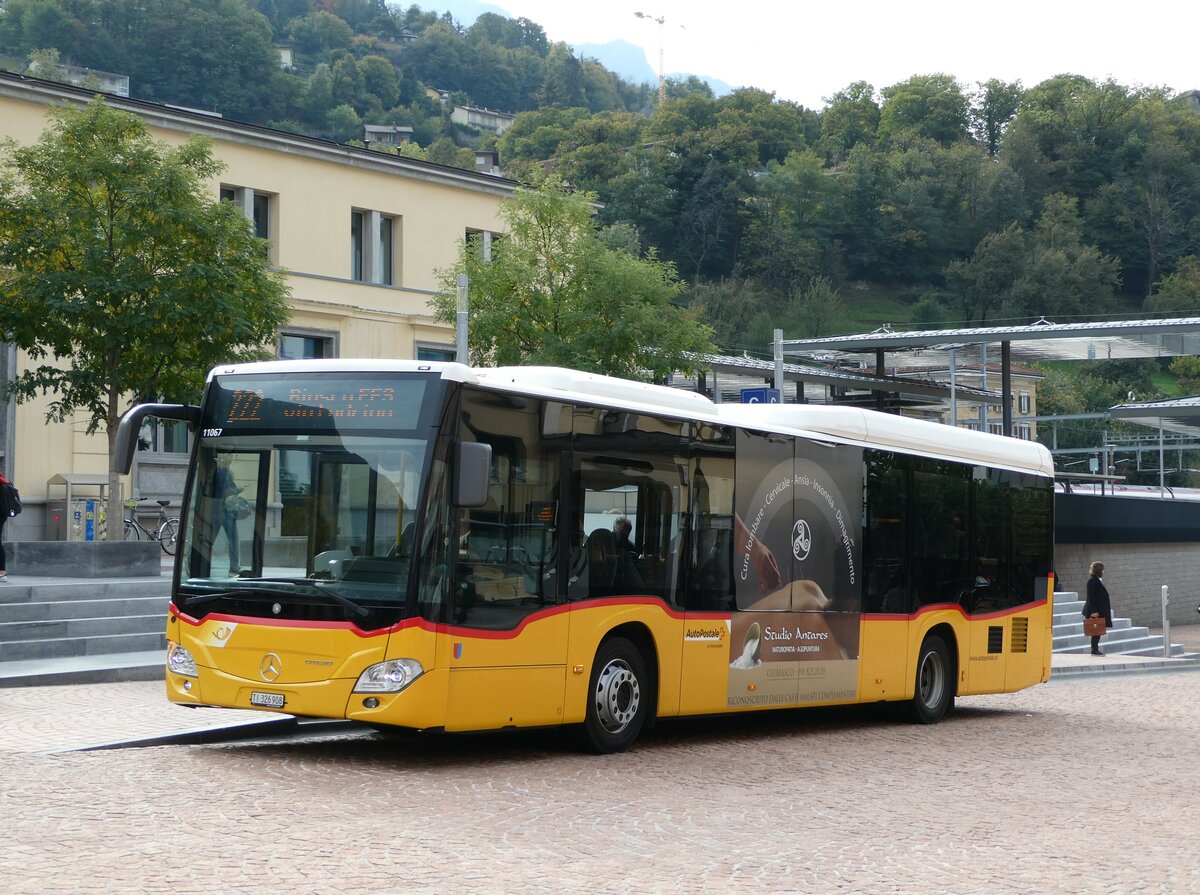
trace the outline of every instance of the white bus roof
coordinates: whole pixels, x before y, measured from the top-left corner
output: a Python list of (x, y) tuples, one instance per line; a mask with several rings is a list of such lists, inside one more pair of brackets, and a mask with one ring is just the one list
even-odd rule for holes
[(597, 403), (629, 410), (795, 435), (1016, 470), (1051, 477), (1055, 474), (1049, 450), (1039, 443), (858, 408), (823, 405), (773, 404), (716, 404), (702, 394), (564, 368), (527, 366), (523, 367), (472, 368), (457, 363), (367, 359), (334, 359), (326, 360), (270, 361), (216, 367), (208, 375), (324, 372), (433, 372), (445, 379), (563, 401)]

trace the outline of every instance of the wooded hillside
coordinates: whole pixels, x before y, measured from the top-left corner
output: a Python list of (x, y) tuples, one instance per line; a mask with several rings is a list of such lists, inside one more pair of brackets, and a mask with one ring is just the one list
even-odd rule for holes
[[(698, 79), (668, 83), (666, 103), (658, 109), (656, 88), (626, 83), (593, 60), (580, 59), (533, 22), (486, 14), (467, 28), (434, 11), (386, 5), (382, 0), (8, 0), (0, 19), (0, 43), (9, 69), (56, 51), (61, 62), (129, 75), (133, 97), (218, 111), (229, 117), (337, 140), (361, 139), (363, 123), (410, 125), (417, 145), (403, 150), (441, 163), (471, 166), (469, 147), (497, 147), (505, 175), (533, 181), (550, 166), (569, 183), (600, 195), (602, 223), (631, 227), (642, 248), (655, 247), (690, 286), (684, 296), (715, 328), (722, 347), (761, 348), (780, 324), (789, 337), (832, 333), (875, 323), (972, 323), (1192, 311), (1200, 306), (1200, 118), (1194, 96), (1063, 75), (1035, 85), (1011, 83), (960, 84), (951, 74), (919, 74), (894, 85), (849, 84), (816, 110), (777, 100), (769, 90), (743, 89), (717, 99)], [(449, 122), (454, 102), (518, 113), (515, 125), (499, 139)], [(295, 68), (281, 69), (279, 45), (294, 49)], [(449, 103), (428, 97), (427, 86), (449, 93)]]

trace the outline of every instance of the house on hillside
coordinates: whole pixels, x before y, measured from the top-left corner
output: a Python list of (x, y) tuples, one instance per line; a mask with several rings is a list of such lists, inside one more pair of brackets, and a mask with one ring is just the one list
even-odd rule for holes
[(456, 105), (450, 117), (452, 122), (492, 133), (498, 136), (504, 133), (515, 121), (515, 115), (477, 107)]
[(129, 97), (129, 76), (107, 72), (99, 70), (59, 63), (52, 66), (53, 71), (42, 71), (43, 64), (35, 60), (26, 66), (25, 73), (37, 77), (66, 83), (92, 91), (111, 94), (121, 97)]
[(480, 149), (474, 151), (476, 170), (485, 173), (495, 175), (501, 175), (498, 151), (493, 149)]
[(396, 145), (413, 142), (413, 127), (394, 125), (365, 125), (363, 140), (369, 147), (373, 144), (382, 145)]
[(281, 69), (287, 71), (293, 71), (295, 67), (295, 49), (294, 44), (287, 42), (279, 42), (274, 45), (278, 51)]

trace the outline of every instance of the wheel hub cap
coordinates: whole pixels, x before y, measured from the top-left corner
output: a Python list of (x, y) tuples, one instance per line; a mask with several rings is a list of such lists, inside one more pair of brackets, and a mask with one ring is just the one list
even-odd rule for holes
[(630, 667), (623, 661), (617, 660), (607, 664), (598, 677), (595, 695), (597, 715), (604, 728), (611, 733), (617, 733), (624, 729), (636, 715), (640, 704), (640, 686)]

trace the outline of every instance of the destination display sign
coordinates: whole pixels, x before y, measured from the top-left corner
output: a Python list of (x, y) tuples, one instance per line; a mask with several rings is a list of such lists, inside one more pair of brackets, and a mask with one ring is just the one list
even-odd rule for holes
[(292, 375), (237, 376), (218, 377), (211, 386), (204, 426), (231, 431), (294, 429), (413, 429), (419, 420), (428, 382), (428, 377), (410, 377), (318, 375), (300, 377)]

